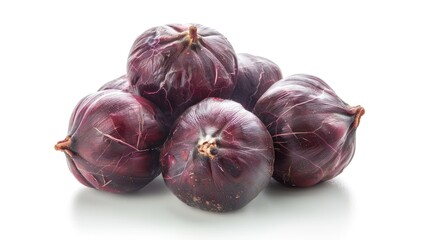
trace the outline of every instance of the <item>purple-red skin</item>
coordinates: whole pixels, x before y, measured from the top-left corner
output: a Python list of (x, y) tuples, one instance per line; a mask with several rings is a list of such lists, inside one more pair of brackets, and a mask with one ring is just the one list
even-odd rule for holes
[(152, 103), (141, 97), (117, 90), (104, 90), (89, 95), (82, 99), (75, 108), (70, 119), (68, 134), (66, 138), (55, 145), (55, 149), (65, 152), (69, 168), (78, 181), (87, 186), (103, 191), (119, 193), (127, 193), (139, 190), (160, 174), (159, 151), (168, 133), (163, 123), (162, 114)]
[(182, 201), (188, 205), (204, 210), (216, 212), (225, 212), (235, 210), (243, 207), (253, 199), (266, 187), (270, 180), (273, 173), (274, 151), (271, 137), (262, 122), (253, 114), (234, 101), (217, 98), (207, 98), (185, 111), (175, 123), (162, 149), (160, 156), (163, 178), (168, 188)]
[(172, 24), (152, 28), (146, 31), (137, 38), (131, 48), (128, 60), (127, 73), (134, 91), (139, 95), (144, 97), (156, 104), (172, 122), (175, 119), (189, 107), (208, 97), (214, 97), (229, 98), (236, 84), (237, 61), (234, 49), (226, 38), (215, 30), (198, 24)]
[(282, 74), (280, 68), (273, 62), (265, 58), (245, 53), (237, 54), (238, 67), (237, 82), (233, 94), (231, 95), (231, 99), (242, 104), (247, 110), (252, 111), (257, 101), (268, 88), (278, 80), (282, 79)]
[(359, 106), (352, 107), (339, 98), (335, 92), (322, 80), (313, 76), (301, 74), (296, 74), (281, 80), (272, 85), (261, 97), (256, 104), (253, 112), (263, 121), (272, 136), (276, 155), (273, 178), (287, 186), (308, 187), (324, 181), (329, 180), (340, 174), (353, 158), (356, 146), (356, 131), (361, 117), (365, 112), (363, 107)]
[(97, 90), (100, 91), (113, 89), (120, 90), (126, 92), (132, 92), (132, 90), (128, 77), (125, 75), (110, 81), (106, 83), (101, 87)]

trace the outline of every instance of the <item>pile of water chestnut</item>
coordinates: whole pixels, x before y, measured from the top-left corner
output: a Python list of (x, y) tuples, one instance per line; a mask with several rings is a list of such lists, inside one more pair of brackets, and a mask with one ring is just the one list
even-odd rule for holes
[(213, 212), (225, 212), (242, 208), (252, 200), (274, 179), (287, 187), (310, 187), (333, 178), (342, 172), (352, 159), (355, 152), (356, 130), (365, 111), (362, 106), (350, 106), (338, 97), (328, 84), (315, 76), (300, 74), (284, 77), (276, 64), (266, 58), (242, 53), (236, 54), (227, 38), (212, 28), (196, 24), (172, 24), (150, 28), (141, 34), (132, 45), (127, 62), (127, 72), (122, 76), (106, 83), (97, 91), (81, 99), (72, 112), (66, 137), (55, 145), (55, 149), (65, 153), (69, 169), (81, 184), (98, 190), (117, 193), (131, 193), (141, 189), (161, 174), (168, 189), (179, 199), (190, 206)]

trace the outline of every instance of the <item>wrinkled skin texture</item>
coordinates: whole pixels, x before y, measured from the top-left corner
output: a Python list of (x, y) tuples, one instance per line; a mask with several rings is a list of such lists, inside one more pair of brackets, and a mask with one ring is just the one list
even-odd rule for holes
[(207, 97), (216, 97), (229, 98), (234, 88), (237, 69), (237, 60), (233, 48), (226, 38), (218, 32), (205, 26), (196, 24), (188, 25), (173, 24), (151, 28), (138, 37), (131, 48), (128, 60), (128, 74), (134, 91), (139, 95), (148, 99), (157, 105), (166, 115), (172, 121), (178, 117), (183, 111)]
[(237, 54), (238, 65), (237, 82), (233, 93), (231, 99), (242, 104), (247, 110), (252, 111), (257, 101), (268, 88), (278, 80), (282, 79), (282, 74), (280, 68), (273, 62), (265, 58), (243, 53)]
[(224, 212), (238, 209), (244, 206), (257, 196), (266, 186), (271, 178), (273, 169), (274, 153), (271, 137), (262, 122), (250, 112), (245, 110), (241, 105), (233, 101), (216, 98), (209, 98), (190, 108), (177, 120), (168, 137), (161, 152), (162, 173), (167, 186), (179, 199), (190, 206), (205, 210), (217, 212)]
[(254, 112), (264, 123), (272, 136), (276, 153), (275, 167), (273, 175), (274, 179), (288, 186), (307, 187), (333, 178), (342, 172), (345, 167), (350, 163), (354, 154), (356, 145), (356, 129), (359, 125), (360, 117), (364, 114), (364, 110), (361, 106), (352, 107), (342, 101), (328, 85), (320, 79), (310, 75), (293, 75), (274, 84), (266, 91), (256, 104)]
[(87, 186), (104, 191), (120, 193), (134, 192), (140, 189), (160, 174), (159, 149), (168, 133), (163, 124), (160, 111), (154, 105), (144, 98), (117, 90), (106, 90), (91, 94), (81, 100), (74, 110), (70, 119), (68, 135), (65, 140), (59, 142), (54, 148), (65, 152), (69, 168), (78, 181)]
[(126, 92), (132, 92), (131, 86), (127, 76), (125, 75), (110, 81), (104, 84), (98, 91), (108, 90), (113, 89), (120, 90)]

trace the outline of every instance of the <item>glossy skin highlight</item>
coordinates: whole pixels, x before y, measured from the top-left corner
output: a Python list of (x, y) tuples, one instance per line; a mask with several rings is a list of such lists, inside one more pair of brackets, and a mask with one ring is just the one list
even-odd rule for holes
[(287, 186), (308, 187), (333, 178), (342, 172), (352, 159), (356, 148), (356, 130), (360, 122), (360, 118), (365, 112), (363, 107), (359, 106), (352, 107), (339, 98), (333, 90), (322, 80), (311, 75), (296, 74), (281, 80), (272, 85), (261, 97), (256, 104), (253, 112), (263, 121), (272, 136), (276, 154), (275, 166), (273, 175), (274, 179)]
[(78, 181), (87, 186), (108, 192), (125, 193), (137, 191), (151, 181), (160, 174), (159, 149), (167, 135), (167, 130), (164, 126), (161, 113), (154, 105), (144, 98), (117, 90), (105, 90), (88, 95), (80, 101), (74, 110), (70, 120), (68, 133), (66, 138), (55, 145), (55, 149), (65, 152), (69, 168)]
[(136, 39), (130, 51), (128, 62), (128, 74), (134, 93), (144, 97), (156, 104), (166, 115), (173, 122), (183, 111), (207, 97), (218, 97), (229, 98), (236, 84), (237, 61), (234, 49), (225, 37), (215, 30), (198, 24), (172, 24), (152, 28), (146, 31)]
[(193, 106), (183, 113), (174, 125), (165, 143), (160, 156), (162, 167), (162, 172), (166, 185), (183, 202), (190, 206), (209, 211), (224, 212), (235, 210), (243, 207), (258, 195), (268, 184), (272, 175), (274, 160), (274, 152), (271, 137), (262, 122), (250, 112), (246, 110), (239, 104), (233, 101), (216, 98), (208, 98)]
[(231, 99), (242, 104), (247, 110), (252, 111), (257, 101), (268, 88), (278, 80), (282, 79), (282, 74), (280, 68), (273, 62), (265, 58), (244, 53), (237, 54), (238, 67), (237, 82), (233, 94), (231, 95)]

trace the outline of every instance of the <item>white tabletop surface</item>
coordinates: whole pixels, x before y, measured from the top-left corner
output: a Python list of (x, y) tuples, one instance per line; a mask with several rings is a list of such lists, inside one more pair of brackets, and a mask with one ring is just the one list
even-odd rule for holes
[[(429, 145), (428, 109), (429, 55), (428, 7), (419, 1), (192, 1), (1, 1), (0, 6), (0, 98), (1, 102), (0, 133), (1, 164), (0, 239), (286, 239), (429, 239), (428, 227), (429, 203), (428, 193)], [(239, 211), (223, 214), (214, 214), (191, 208), (179, 201), (165, 186), (160, 176), (137, 194), (127, 196), (104, 193), (85, 187), (76, 181), (69, 171), (63, 153), (54, 151), (53, 144), (65, 137), (71, 112), (78, 100), (97, 89), (104, 83), (125, 73), (127, 56), (134, 39), (148, 28), (165, 23), (199, 23), (215, 28), (229, 39), (237, 52), (245, 52), (269, 58), (281, 67), (285, 76), (297, 73), (315, 74), (329, 83), (341, 98), (352, 105), (363, 105), (366, 110), (357, 133), (357, 150), (354, 159), (341, 175), (329, 182), (307, 189), (287, 189), (273, 182), (256, 199)]]

